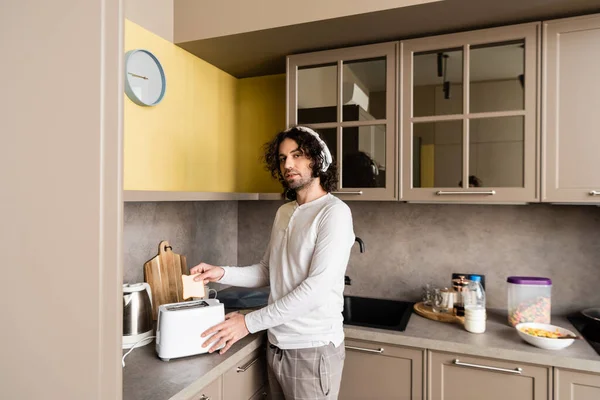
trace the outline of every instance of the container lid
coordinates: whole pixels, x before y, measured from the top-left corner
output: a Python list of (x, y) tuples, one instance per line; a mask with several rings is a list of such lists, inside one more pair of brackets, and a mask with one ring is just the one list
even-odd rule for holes
[(477, 282), (481, 282), (481, 276), (477, 275), (471, 275), (470, 278), (471, 281)]
[(551, 279), (543, 277), (537, 277), (515, 276), (511, 276), (507, 278), (507, 282), (515, 284), (532, 285), (552, 285)]

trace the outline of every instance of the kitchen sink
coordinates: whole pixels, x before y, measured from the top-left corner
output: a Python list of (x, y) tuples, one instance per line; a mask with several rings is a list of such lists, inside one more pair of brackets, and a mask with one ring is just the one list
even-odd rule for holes
[(413, 309), (414, 302), (410, 302), (352, 296), (344, 296), (344, 307), (343, 312), (344, 324), (399, 331), (404, 331), (407, 325)]

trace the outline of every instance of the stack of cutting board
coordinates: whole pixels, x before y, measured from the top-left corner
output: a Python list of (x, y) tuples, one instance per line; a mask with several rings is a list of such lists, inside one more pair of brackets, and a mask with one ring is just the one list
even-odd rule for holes
[(188, 270), (185, 256), (174, 253), (168, 241), (160, 241), (158, 254), (153, 258), (144, 264), (144, 269), (145, 281), (151, 286), (153, 319), (157, 320), (158, 312), (158, 307), (163, 304), (174, 303), (184, 301), (183, 296), (183, 292), (182, 275), (188, 275)]

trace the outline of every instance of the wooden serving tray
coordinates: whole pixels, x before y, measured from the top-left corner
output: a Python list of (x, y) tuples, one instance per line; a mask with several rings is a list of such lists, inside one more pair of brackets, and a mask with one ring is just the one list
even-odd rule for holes
[(422, 302), (418, 302), (413, 307), (414, 311), (419, 315), (425, 318), (437, 321), (443, 322), (464, 324), (464, 317), (455, 316), (455, 315), (447, 313), (441, 313), (433, 312), (431, 306), (427, 306)]

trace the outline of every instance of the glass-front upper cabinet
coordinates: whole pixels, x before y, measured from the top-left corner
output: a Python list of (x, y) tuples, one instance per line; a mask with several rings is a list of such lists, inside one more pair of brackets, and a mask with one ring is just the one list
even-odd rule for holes
[(410, 40), (401, 43), (401, 56), (403, 69), (401, 73), (401, 127), (402, 155), (401, 200), (412, 201), (521, 203), (539, 201), (538, 107), (539, 23), (520, 25)]
[(287, 66), (288, 85), (287, 122), (289, 127), (299, 125), (311, 127), (319, 133), (328, 146), (337, 166), (339, 182), (335, 194), (346, 200), (393, 200), (398, 198), (397, 153), (396, 97), (397, 43), (393, 42), (288, 56)]

